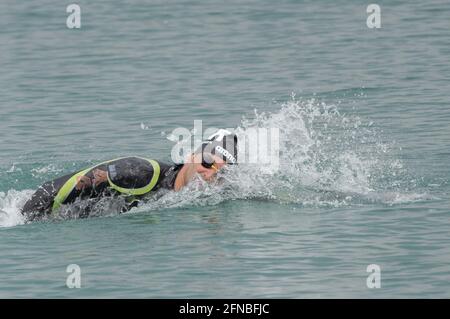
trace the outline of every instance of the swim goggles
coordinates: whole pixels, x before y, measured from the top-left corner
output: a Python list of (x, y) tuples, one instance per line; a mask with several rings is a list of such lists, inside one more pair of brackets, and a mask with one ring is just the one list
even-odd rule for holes
[(202, 160), (201, 165), (205, 168), (209, 169), (213, 168), (216, 172), (219, 170), (215, 164), (215, 162), (211, 154), (205, 153), (203, 153), (202, 156)]

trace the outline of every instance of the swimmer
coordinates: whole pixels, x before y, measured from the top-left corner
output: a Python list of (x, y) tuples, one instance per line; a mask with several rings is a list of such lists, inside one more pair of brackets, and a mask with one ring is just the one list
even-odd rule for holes
[[(73, 203), (78, 199), (98, 199), (106, 197), (124, 196), (127, 203), (123, 208), (122, 213), (136, 206), (141, 200), (145, 200), (145, 196), (160, 189), (179, 191), (193, 180), (195, 176), (199, 176), (208, 183), (214, 180), (218, 171), (228, 164), (235, 164), (237, 160), (237, 136), (226, 130), (220, 130), (211, 136), (182, 164), (170, 164), (146, 158), (131, 156), (107, 161), (96, 165), (58, 178), (52, 181), (47, 182), (40, 186), (23, 207), (22, 213), (28, 221), (39, 220), (57, 213), (64, 205)], [(90, 216), (88, 212), (80, 217)]]

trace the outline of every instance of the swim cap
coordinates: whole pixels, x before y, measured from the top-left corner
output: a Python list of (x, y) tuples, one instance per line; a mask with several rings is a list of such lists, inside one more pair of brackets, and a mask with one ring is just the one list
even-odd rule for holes
[(210, 153), (217, 156), (221, 157), (226, 163), (231, 164), (237, 164), (237, 143), (238, 139), (236, 134), (232, 133), (227, 130), (221, 129), (212, 135), (197, 149), (196, 154), (201, 153)]

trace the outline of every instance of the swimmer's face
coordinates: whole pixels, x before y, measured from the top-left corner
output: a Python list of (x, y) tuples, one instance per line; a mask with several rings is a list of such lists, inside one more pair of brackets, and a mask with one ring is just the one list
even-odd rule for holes
[(210, 182), (210, 181), (214, 180), (215, 177), (217, 173), (220, 169), (226, 165), (225, 161), (222, 158), (215, 155), (210, 155), (213, 161), (213, 165), (209, 168), (206, 167), (202, 165), (202, 155), (197, 153), (194, 157), (194, 168), (195, 172), (201, 176), (203, 180)]

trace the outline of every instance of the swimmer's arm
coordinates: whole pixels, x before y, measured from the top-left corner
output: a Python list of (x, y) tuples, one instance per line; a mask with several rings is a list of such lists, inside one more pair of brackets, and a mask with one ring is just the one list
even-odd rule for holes
[(195, 173), (194, 167), (191, 163), (187, 161), (187, 162), (180, 170), (175, 180), (174, 187), (174, 191), (179, 191), (190, 182)]
[(178, 174), (175, 180), (174, 186), (174, 190), (177, 191), (181, 190), (185, 185), (186, 185), (184, 176), (184, 172), (181, 170)]

